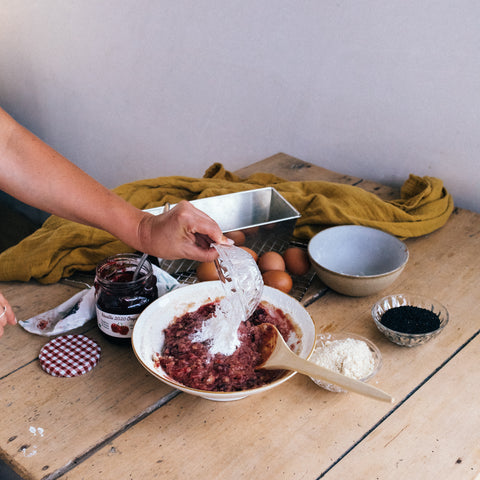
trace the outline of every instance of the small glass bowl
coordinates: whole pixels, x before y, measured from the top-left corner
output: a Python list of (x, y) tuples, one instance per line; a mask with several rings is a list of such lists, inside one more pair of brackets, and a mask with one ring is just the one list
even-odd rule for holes
[[(389, 340), (398, 345), (408, 347), (414, 347), (425, 343), (439, 335), (449, 321), (449, 314), (447, 310), (443, 305), (436, 301), (419, 295), (399, 294), (386, 296), (373, 305), (371, 313), (376, 326)], [(439, 328), (430, 332), (417, 334), (409, 333), (404, 333), (393, 330), (385, 326), (381, 322), (381, 316), (388, 310), (400, 306), (413, 306), (426, 309), (438, 315), (440, 322)]]
[[(347, 332), (341, 332), (335, 333), (325, 332), (318, 334), (317, 333), (315, 346), (309, 361), (313, 362), (312, 357), (315, 351), (320, 348), (323, 348), (327, 342), (338, 340), (345, 340), (351, 338), (356, 340), (360, 340), (366, 343), (373, 355), (374, 361), (374, 367), (372, 372), (367, 376), (358, 380), (366, 382), (377, 374), (382, 364), (382, 358), (379, 349), (368, 339), (359, 335)], [(312, 381), (321, 387), (332, 392), (341, 393), (345, 393), (347, 391), (336, 385), (331, 384), (317, 378), (310, 377)]]

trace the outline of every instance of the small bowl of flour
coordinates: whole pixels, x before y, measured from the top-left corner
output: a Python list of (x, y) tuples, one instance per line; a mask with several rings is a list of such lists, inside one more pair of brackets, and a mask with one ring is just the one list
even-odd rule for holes
[[(325, 368), (352, 378), (365, 382), (372, 378), (379, 370), (381, 366), (381, 354), (378, 348), (369, 340), (361, 336), (351, 333), (346, 332), (332, 333), (325, 332), (317, 335), (315, 347), (313, 352), (309, 360)], [(342, 388), (315, 378), (311, 377), (314, 382), (323, 388), (332, 392), (346, 392)]]

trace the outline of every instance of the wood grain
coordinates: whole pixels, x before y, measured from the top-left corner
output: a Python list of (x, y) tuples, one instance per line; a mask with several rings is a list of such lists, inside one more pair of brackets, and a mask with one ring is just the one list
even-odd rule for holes
[[(435, 375), (399, 407), (397, 411), (375, 429), (354, 449), (325, 475), (325, 480), (344, 478), (363, 480), (369, 478), (387, 479), (392, 478), (438, 478), (453, 479), (474, 478), (480, 471), (480, 413), (478, 395), (478, 386), (480, 382), (480, 372), (478, 368), (478, 356), (480, 352), (480, 337), (476, 337)], [(376, 452), (374, 461), (366, 461), (372, 452)]]
[[(136, 360), (131, 347), (114, 345), (103, 339), (97, 328), (86, 333), (102, 347), (101, 356), (98, 364), (92, 371), (74, 378), (64, 378), (54, 377), (44, 372), (37, 359), (0, 380), (3, 404), (3, 413), (1, 421), (2, 443), (2, 455), (23, 477), (39, 479), (69, 464), (74, 460), (88, 453), (92, 448), (126, 428), (154, 408), (173, 390), (149, 375)], [(43, 435), (35, 434), (35, 430), (41, 429)], [(44, 338), (43, 344), (49, 340)]]
[[(204, 479), (205, 472), (213, 472), (211, 478), (296, 478), (316, 478), (326, 471), (368, 432), (375, 429), (391, 408), (354, 394), (335, 394), (319, 389), (306, 377), (298, 375), (284, 386), (267, 394), (224, 405), (199, 399), (183, 394), (109, 444), (64, 478), (70, 479), (95, 477), (105, 470), (119, 475), (125, 467), (130, 475), (139, 474), (143, 478), (163, 477)], [(462, 211), (455, 215), (445, 228), (426, 237), (407, 242), (413, 256), (409, 268), (385, 294), (397, 292), (415, 292), (440, 298), (449, 308), (452, 319), (442, 335), (421, 347), (411, 348), (400, 347), (388, 341), (375, 327), (370, 315), (371, 306), (380, 297), (376, 296), (359, 298), (347, 297), (330, 292), (307, 308), (320, 330), (346, 330), (366, 336), (376, 343), (383, 355), (383, 367), (372, 383), (395, 396), (397, 405), (402, 402), (428, 378), (467, 341), (478, 332), (479, 324), (471, 305), (478, 301), (478, 288), (471, 280), (479, 275), (478, 262), (470, 262), (480, 246), (480, 224), (472, 225), (475, 214)], [(154, 453), (129, 470), (123, 452), (140, 457), (146, 444), (151, 445)], [(458, 256), (441, 247), (455, 237)], [(376, 465), (367, 454), (362, 461), (367, 464)], [(451, 278), (453, 268), (459, 271), (455, 279)], [(464, 229), (470, 230), (468, 235), (457, 235)], [(457, 256), (454, 262), (447, 260)]]
[[(283, 478), (400, 478), (445, 478), (472, 478), (479, 468), (478, 403), (480, 388), (477, 370), (480, 326), (476, 309), (480, 301), (480, 215), (457, 208), (445, 226), (432, 234), (406, 241), (411, 254), (406, 269), (393, 285), (379, 295), (356, 298), (335, 294), (315, 279), (305, 297), (320, 292), (319, 298), (307, 307), (319, 330), (346, 330), (363, 335), (375, 342), (382, 352), (383, 366), (371, 383), (396, 397), (394, 406), (353, 394), (335, 394), (319, 388), (307, 377), (298, 375), (275, 390), (235, 402), (219, 403), (175, 392), (144, 372), (130, 350), (111, 345), (100, 336), (95, 326), (86, 326), (87, 331), (102, 347), (102, 359), (92, 372), (74, 379), (57, 379), (41, 371), (37, 359), (38, 351), (47, 339), (30, 335), (18, 327), (7, 328), (0, 342), (0, 396), (4, 412), (0, 419), (0, 457), (27, 479), (45, 479), (190, 478), (194, 479)], [(447, 306), (451, 320), (441, 335), (425, 345), (409, 349), (390, 343), (376, 328), (370, 316), (371, 305), (384, 294), (412, 292), (434, 297)], [(333, 172), (279, 153), (236, 172), (243, 177), (255, 172), (269, 172), (290, 180), (325, 180), (358, 185), (387, 199), (396, 198), (398, 191), (369, 181)], [(58, 305), (76, 291), (64, 285), (42, 286), (32, 282), (27, 284), (3, 283), (0, 288), (12, 301), (19, 316), (25, 318)], [(454, 409), (455, 419), (441, 414)]]
[[(77, 288), (61, 284), (41, 285), (34, 281), (28, 283), (12, 282), (0, 282), (0, 290), (10, 303), (16, 315), (17, 321), (26, 320), (36, 315), (54, 308), (68, 299), (79, 291)], [(0, 379), (11, 372), (23, 367), (37, 358), (41, 347), (46, 343), (46, 337), (30, 334), (18, 326), (6, 326), (4, 335), (0, 338)], [(91, 328), (90, 324), (85, 330)]]

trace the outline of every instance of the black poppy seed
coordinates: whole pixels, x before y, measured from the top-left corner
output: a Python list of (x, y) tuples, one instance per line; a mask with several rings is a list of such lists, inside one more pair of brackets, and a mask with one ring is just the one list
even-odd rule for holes
[(414, 334), (421, 334), (431, 332), (439, 328), (440, 324), (440, 319), (437, 314), (424, 308), (412, 306), (400, 306), (389, 309), (381, 316), (380, 323), (390, 329), (401, 333)]

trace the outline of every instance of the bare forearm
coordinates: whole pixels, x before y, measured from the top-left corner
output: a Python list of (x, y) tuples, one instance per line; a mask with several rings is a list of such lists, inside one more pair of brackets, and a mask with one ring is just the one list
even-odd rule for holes
[(107, 230), (134, 248), (141, 248), (137, 228), (144, 214), (110, 191), (17, 123), (10, 117), (0, 110), (0, 127), (4, 133), (0, 147), (0, 189), (28, 204), (50, 213), (78, 222)]
[[(186, 258), (202, 261), (213, 261), (218, 255), (215, 248), (198, 241), (198, 233), (203, 238), (208, 237), (212, 242), (231, 244), (230, 240), (223, 235), (218, 225), (207, 215), (194, 207), (190, 202), (182, 201), (166, 214), (157, 216), (139, 210), (106, 188), (20, 125), (0, 108), (0, 189), (28, 204), (48, 212), (73, 221), (100, 228), (110, 233), (134, 249), (167, 259)], [(12, 308), (0, 292), (0, 337), (6, 323), (15, 323), (15, 316)]]
[(197, 242), (197, 233), (218, 243), (229, 243), (228, 239), (224, 237), (218, 225), (212, 219), (188, 202), (181, 202), (166, 215), (154, 216), (136, 208), (106, 188), (20, 125), (0, 108), (0, 189), (28, 204), (53, 214), (73, 221), (100, 228), (110, 233), (134, 249), (162, 258), (187, 258), (202, 261), (211, 261), (217, 257), (216, 250)]

